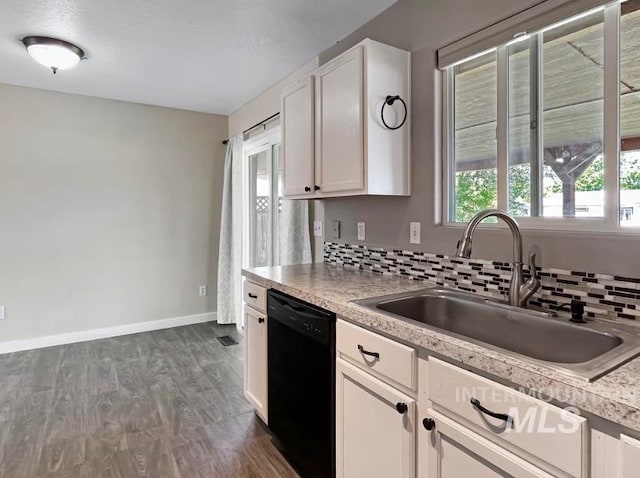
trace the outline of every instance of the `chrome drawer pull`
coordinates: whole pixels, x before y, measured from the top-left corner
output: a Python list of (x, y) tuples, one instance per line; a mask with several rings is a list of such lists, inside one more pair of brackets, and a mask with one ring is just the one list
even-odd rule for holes
[(357, 345), (358, 350), (364, 355), (370, 356), (376, 358), (376, 359), (380, 359), (380, 354), (376, 352), (372, 352), (365, 350), (363, 346), (361, 345)]

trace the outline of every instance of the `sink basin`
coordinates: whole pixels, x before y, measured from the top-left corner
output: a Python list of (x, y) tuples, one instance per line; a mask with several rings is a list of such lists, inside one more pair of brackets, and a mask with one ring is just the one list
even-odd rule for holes
[(407, 320), (418, 323), (423, 326), (544, 364), (567, 374), (592, 380), (640, 354), (640, 337), (614, 324), (605, 329), (591, 322), (585, 325), (572, 324), (566, 319), (551, 318), (528, 310), (497, 304), (477, 295), (440, 288), (432, 288), (416, 292), (356, 301), (360, 305)]

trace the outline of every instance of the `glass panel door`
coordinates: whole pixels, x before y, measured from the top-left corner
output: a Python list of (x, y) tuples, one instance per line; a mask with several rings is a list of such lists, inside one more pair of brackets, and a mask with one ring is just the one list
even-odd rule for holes
[(249, 178), (249, 267), (256, 267), (277, 265), (279, 263), (278, 228), (282, 199), (282, 184), (280, 170), (280, 144), (266, 144), (260, 149), (248, 154)]

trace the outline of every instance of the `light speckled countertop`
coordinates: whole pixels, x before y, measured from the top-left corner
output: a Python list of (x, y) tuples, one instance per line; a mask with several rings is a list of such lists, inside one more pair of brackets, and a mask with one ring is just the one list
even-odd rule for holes
[(633, 430), (640, 431), (640, 357), (631, 361), (592, 383), (570, 377), (544, 367), (408, 322), (367, 309), (351, 302), (359, 299), (423, 289), (431, 284), (397, 276), (386, 276), (374, 273), (324, 264), (306, 264), (293, 266), (263, 267), (243, 271), (243, 275), (248, 279), (267, 288), (273, 288), (334, 312), (340, 317), (415, 346), (435, 353), (511, 383), (516, 386), (539, 392), (559, 402), (568, 404)]

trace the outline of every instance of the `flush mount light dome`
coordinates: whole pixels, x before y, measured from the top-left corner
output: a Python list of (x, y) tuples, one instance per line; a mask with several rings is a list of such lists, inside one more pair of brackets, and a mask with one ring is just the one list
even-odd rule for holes
[(40, 36), (27, 36), (22, 41), (31, 57), (38, 63), (51, 69), (55, 75), (58, 70), (65, 70), (75, 67), (85, 56), (84, 51), (77, 46), (68, 42), (58, 39)]

